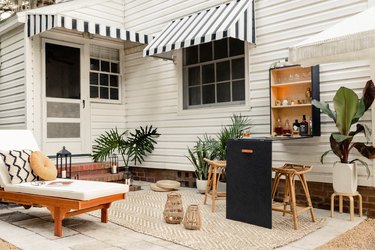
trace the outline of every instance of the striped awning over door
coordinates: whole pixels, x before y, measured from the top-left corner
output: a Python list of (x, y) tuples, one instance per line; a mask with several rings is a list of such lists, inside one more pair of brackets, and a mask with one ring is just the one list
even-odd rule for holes
[(83, 32), (87, 32), (91, 34), (109, 37), (122, 40), (140, 43), (147, 44), (151, 41), (153, 37), (148, 35), (126, 30), (122, 28), (115, 27), (104, 24), (91, 21), (87, 21), (58, 14), (54, 15), (44, 14), (28, 14), (27, 21), (27, 30), (28, 38), (38, 34), (51, 29), (56, 28), (63, 28)]
[(174, 20), (168, 24), (144, 50), (144, 56), (150, 56), (182, 48), (218, 40), (229, 37), (235, 38), (255, 44), (254, 6), (252, 0), (234, 0), (230, 2), (178, 19)]

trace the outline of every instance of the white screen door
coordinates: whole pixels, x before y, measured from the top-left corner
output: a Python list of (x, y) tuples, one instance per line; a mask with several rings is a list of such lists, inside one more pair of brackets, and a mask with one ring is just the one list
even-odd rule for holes
[[(65, 146), (73, 154), (78, 154), (87, 153), (87, 137), (85, 132), (83, 119), (86, 115), (88, 109), (83, 96), (81, 64), (81, 48), (45, 42), (44, 44), (45, 68), (45, 87), (44, 118), (43, 132), (44, 138), (44, 151), (49, 155), (54, 155)], [(87, 119), (85, 122), (89, 122)]]

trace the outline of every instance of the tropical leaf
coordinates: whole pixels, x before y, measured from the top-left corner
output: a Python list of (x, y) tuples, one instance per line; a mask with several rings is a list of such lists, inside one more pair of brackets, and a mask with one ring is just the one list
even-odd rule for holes
[(364, 98), (362, 97), (359, 101), (358, 105), (358, 109), (356, 113), (351, 122), (351, 126), (352, 125), (358, 122), (359, 120), (364, 114), (366, 110), (365, 107)]
[(365, 106), (365, 111), (367, 111), (371, 106), (374, 100), (375, 96), (375, 88), (374, 84), (372, 80), (368, 80), (363, 90), (363, 98)]
[(330, 145), (333, 153), (340, 158), (340, 161), (343, 162), (343, 154), (341, 144), (334, 139), (333, 134), (331, 134), (330, 139)]
[(337, 142), (339, 143), (351, 138), (353, 137), (349, 135), (344, 135), (337, 133), (333, 133), (332, 135), (333, 137), (336, 141)]
[(357, 149), (362, 155), (369, 159), (375, 159), (375, 148), (372, 146), (368, 146), (364, 144), (366, 143), (359, 142), (355, 142), (354, 144), (353, 142), (353, 147)]
[(126, 135), (128, 131), (125, 131), (121, 133), (116, 128), (105, 132), (105, 133), (101, 135), (96, 139), (95, 138), (95, 143), (93, 147), (93, 157), (94, 161), (102, 161), (106, 160), (106, 158), (116, 151), (117, 151), (121, 154), (125, 152), (125, 148), (126, 143), (123, 139), (123, 135), (124, 137)]
[(314, 99), (312, 102), (312, 103), (315, 107), (320, 109), (323, 113), (327, 114), (330, 118), (332, 118), (335, 123), (336, 123), (336, 113), (330, 109), (329, 104), (328, 104), (323, 101), (319, 101)]
[(144, 161), (144, 157), (148, 154), (152, 152), (154, 149), (154, 144), (158, 144), (157, 143), (154, 139), (160, 136), (160, 135), (161, 134), (157, 133), (157, 129), (150, 126), (151, 127), (146, 126), (145, 128), (141, 127), (139, 129), (135, 129), (135, 133), (129, 133), (128, 139), (127, 141), (128, 145), (127, 149), (127, 153), (130, 161), (134, 162), (135, 166), (137, 163), (141, 163)]
[(323, 153), (321, 156), (320, 160), (321, 164), (323, 164), (323, 160), (326, 155), (330, 152), (332, 152), (332, 148), (331, 150), (329, 150)]
[(353, 90), (344, 87), (340, 87), (340, 88), (336, 93), (333, 99), (334, 103), (334, 107), (336, 111), (336, 125), (342, 135), (348, 135), (350, 131), (351, 123), (358, 110), (358, 97)]
[(365, 168), (366, 169), (367, 177), (368, 179), (370, 176), (370, 169), (367, 163), (364, 161), (357, 158), (358, 159), (355, 159), (349, 162), (349, 163), (353, 163), (357, 161), (361, 163)]

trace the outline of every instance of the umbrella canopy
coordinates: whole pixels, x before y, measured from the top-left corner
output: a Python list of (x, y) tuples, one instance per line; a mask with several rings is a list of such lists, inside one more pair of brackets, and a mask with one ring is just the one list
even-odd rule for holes
[(375, 54), (375, 6), (348, 18), (340, 22), (324, 31), (305, 40), (290, 48), (289, 49), (289, 60), (294, 63), (298, 63), (307, 66), (323, 63), (335, 62), (353, 60), (371, 59)]

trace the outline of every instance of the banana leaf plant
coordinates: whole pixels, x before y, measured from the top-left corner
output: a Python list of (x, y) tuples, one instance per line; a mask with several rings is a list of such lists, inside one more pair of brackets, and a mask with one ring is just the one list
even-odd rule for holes
[[(330, 151), (340, 158), (341, 163), (352, 163), (356, 161), (360, 162), (365, 166), (368, 177), (370, 176), (370, 168), (366, 162), (357, 158), (349, 161), (349, 153), (353, 148), (357, 149), (360, 154), (369, 159), (375, 159), (375, 148), (370, 144), (371, 136), (371, 131), (366, 124), (358, 123), (364, 114), (371, 106), (375, 97), (375, 87), (371, 79), (366, 84), (363, 90), (363, 95), (360, 99), (353, 90), (343, 87), (341, 87), (336, 93), (333, 99), (334, 107), (335, 110), (331, 110), (328, 104), (322, 101), (313, 100), (312, 104), (333, 119), (339, 132), (331, 133), (330, 140), (331, 149), (323, 153), (321, 157), (321, 162), (323, 165), (323, 159)], [(353, 142), (354, 136), (360, 133), (364, 133), (367, 143), (361, 142)], [(351, 132), (351, 127), (356, 123), (356, 129)]]
[(149, 154), (154, 150), (154, 145), (158, 143), (154, 140), (161, 135), (157, 132), (157, 128), (146, 126), (145, 128), (141, 127), (139, 129), (135, 129), (134, 133), (130, 132), (127, 130), (121, 133), (117, 129), (117, 128), (107, 131), (99, 136), (95, 141), (96, 144), (93, 147), (93, 154), (92, 154), (94, 161), (101, 161), (106, 160), (106, 158), (116, 151), (121, 154), (123, 161), (125, 165), (125, 169), (128, 170), (130, 162), (134, 162), (135, 165), (144, 161), (144, 157)]

